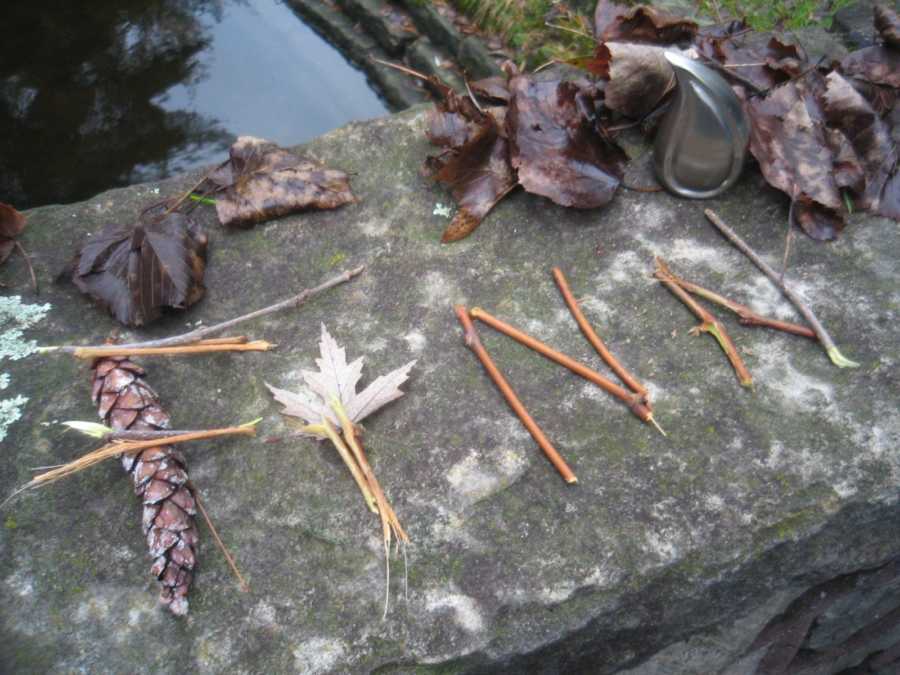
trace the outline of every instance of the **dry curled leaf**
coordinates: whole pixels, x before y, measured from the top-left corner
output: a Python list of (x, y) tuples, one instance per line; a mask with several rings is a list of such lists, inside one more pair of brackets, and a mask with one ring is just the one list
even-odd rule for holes
[(624, 41), (660, 44), (671, 44), (684, 41), (691, 41), (699, 28), (695, 22), (671, 14), (663, 10), (645, 5), (631, 7), (607, 0), (598, 0), (594, 16), (594, 35), (598, 41)]
[(25, 224), (25, 217), (16, 209), (10, 205), (0, 202), (0, 265), (10, 256), (16, 245), (15, 238), (24, 230)]
[(315, 160), (297, 155), (263, 139), (243, 135), (231, 146), (229, 158), (208, 179), (216, 187), (215, 194), (216, 209), (219, 220), (224, 226), (249, 227), (273, 218), (308, 209), (330, 209), (357, 201), (351, 192), (347, 173), (327, 168)]
[(590, 69), (608, 81), (604, 89), (604, 103), (607, 108), (632, 118), (641, 118), (654, 109), (676, 84), (675, 74), (664, 55), (665, 51), (677, 51), (651, 46), (628, 43), (608, 42), (598, 46), (594, 59), (590, 65)]
[(517, 185), (517, 179), (510, 163), (508, 142), (501, 132), (506, 109), (500, 108), (487, 115), (485, 122), (468, 142), (459, 148), (430, 159), (426, 165), (432, 173), (432, 177), (448, 185), (460, 209), (443, 234), (442, 241), (446, 243), (459, 240), (472, 233), (491, 209)]
[(76, 256), (72, 280), (79, 289), (105, 304), (118, 321), (129, 326), (142, 326), (160, 316), (163, 307), (184, 308), (198, 301), (206, 291), (202, 283), (205, 269), (207, 237), (201, 228), (187, 216), (176, 212), (162, 215), (144, 214), (138, 222), (130, 225), (111, 224), (89, 239)]
[(339, 401), (351, 421), (357, 423), (387, 404), (404, 394), (399, 388), (408, 378), (409, 370), (416, 364), (415, 360), (385, 375), (378, 377), (359, 393), (355, 390), (361, 377), (363, 357), (347, 363), (345, 349), (339, 346), (323, 324), (321, 328), (320, 357), (316, 361), (319, 371), (301, 371), (308, 388), (292, 392), (267, 385), (276, 400), (284, 405), (283, 414), (300, 418), (311, 424), (320, 424), (324, 418), (340, 429), (340, 421), (333, 410), (332, 399)]
[(539, 81), (527, 76), (515, 76), (510, 81), (511, 98), (506, 120), (512, 166), (517, 170), (519, 183), (529, 192), (547, 197), (559, 205), (586, 208), (602, 206), (611, 200), (619, 184), (625, 157), (618, 147), (600, 137), (585, 117), (584, 110), (592, 92), (572, 82), (555, 80)]

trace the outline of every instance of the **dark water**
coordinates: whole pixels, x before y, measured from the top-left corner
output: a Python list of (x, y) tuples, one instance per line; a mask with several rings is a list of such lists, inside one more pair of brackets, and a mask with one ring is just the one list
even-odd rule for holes
[(97, 0), (62, 2), (55, 0), (4, 0), (0, 17), (4, 35), (0, 43), (0, 200), (22, 207), (77, 201), (114, 186), (168, 176), (196, 166), (223, 160), (235, 135), (250, 134), (293, 145), (350, 121), (383, 115), (387, 109), (357, 71), (278, 0)]

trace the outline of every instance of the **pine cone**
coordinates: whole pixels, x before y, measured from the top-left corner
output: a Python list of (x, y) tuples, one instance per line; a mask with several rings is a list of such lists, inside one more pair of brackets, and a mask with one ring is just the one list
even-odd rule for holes
[[(150, 571), (162, 584), (160, 600), (175, 615), (184, 616), (188, 610), (187, 594), (192, 581), (198, 542), (198, 532), (195, 522), (196, 506), (183, 455), (170, 445), (159, 445), (135, 454), (122, 456), (123, 467), (132, 475), (136, 493), (143, 502), (143, 528), (150, 554), (155, 559)], [(169, 415), (160, 407), (157, 394), (144, 382), (144, 369), (125, 358), (103, 358), (95, 361), (92, 371), (92, 397), (105, 424), (115, 430), (154, 430), (170, 428)]]

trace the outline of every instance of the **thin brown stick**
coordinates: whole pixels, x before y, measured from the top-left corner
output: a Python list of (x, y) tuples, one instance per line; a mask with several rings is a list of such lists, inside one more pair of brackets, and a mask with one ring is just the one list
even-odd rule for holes
[[(238, 324), (286, 309), (299, 307), (311, 298), (335, 286), (348, 282), (366, 270), (364, 265), (344, 272), (313, 288), (306, 289), (296, 295), (266, 307), (220, 323), (195, 329), (186, 333), (172, 337), (138, 343), (115, 345), (115, 349), (130, 350), (141, 348), (168, 347), (195, 344), (211, 335), (223, 332)], [(62, 346), (40, 347), (38, 352), (53, 352), (74, 353), (80, 350), (93, 349), (100, 350), (110, 347), (106, 345), (94, 346), (60, 345)]]
[(22, 245), (18, 241), (14, 241), (14, 245), (21, 255), (22, 256), (29, 271), (35, 294), (39, 294), (38, 283), (36, 277), (30, 258)]
[(249, 592), (249, 586), (239, 570), (233, 557), (219, 535), (199, 496), (198, 492), (193, 484), (189, 484), (194, 500), (204, 519), (216, 543), (223, 555), (232, 572), (237, 579), (241, 588), (242, 592)]
[(567, 483), (572, 484), (577, 482), (577, 478), (565, 461), (559, 454), (527, 411), (507, 381), (500, 372), (479, 339), (478, 334), (465, 307), (457, 306), (453, 309), (464, 330), (464, 340), (467, 347), (476, 355), (491, 378), (503, 395), (507, 402), (543, 451), (546, 456)]
[(552, 273), (558, 287), (573, 317), (586, 338), (591, 344), (603, 360), (630, 389), (641, 396), (643, 402), (648, 402), (648, 391), (611, 353), (602, 340), (593, 329), (581, 310), (577, 301), (572, 293), (565, 276), (560, 268), (554, 266)]
[(674, 282), (690, 293), (702, 297), (731, 311), (737, 315), (741, 324), (751, 326), (767, 327), (796, 335), (813, 339), (817, 339), (815, 332), (810, 328), (798, 324), (769, 318), (758, 314), (748, 307), (723, 296), (715, 292), (686, 280), (676, 275), (667, 267), (668, 272)]
[(203, 343), (165, 347), (141, 347), (112, 345), (104, 346), (90, 346), (77, 349), (72, 352), (74, 357), (87, 360), (104, 357), (159, 356), (163, 355), (172, 356), (226, 352), (268, 351), (276, 346), (263, 340), (245, 342)]
[(574, 373), (595, 384), (625, 403), (636, 416), (643, 421), (654, 426), (665, 436), (665, 433), (654, 420), (652, 410), (643, 403), (639, 394), (634, 394), (590, 368), (566, 355), (553, 349), (542, 342), (495, 317), (480, 308), (475, 307), (469, 312), (472, 317), (486, 324), (546, 357), (567, 368)]
[(779, 279), (778, 274), (764, 261), (714, 212), (709, 208), (703, 212), (710, 221), (730, 242), (750, 259), (783, 293), (792, 303), (812, 328), (832, 362), (839, 367), (858, 367), (859, 364), (843, 356), (831, 337), (812, 311), (801, 299), (783, 280)]
[(707, 333), (714, 337), (730, 361), (742, 386), (753, 387), (753, 380), (736, 347), (724, 327), (718, 319), (696, 301), (674, 280), (665, 263), (661, 258), (657, 257), (656, 262), (657, 267), (654, 276), (661, 282), (675, 295), (701, 320), (701, 324), (691, 330), (691, 334)]

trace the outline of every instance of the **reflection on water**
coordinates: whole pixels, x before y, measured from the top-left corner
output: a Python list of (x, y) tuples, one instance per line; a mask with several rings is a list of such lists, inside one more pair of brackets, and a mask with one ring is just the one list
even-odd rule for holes
[(4, 40), (0, 40), (0, 200), (22, 207), (79, 200), (113, 186), (167, 176), (191, 167), (223, 160), (228, 145), (237, 134), (259, 135), (283, 144), (296, 144), (351, 120), (383, 115), (387, 108), (365, 83), (366, 79), (277, 0), (97, 0), (63, 3), (50, 0), (3, 3)]

